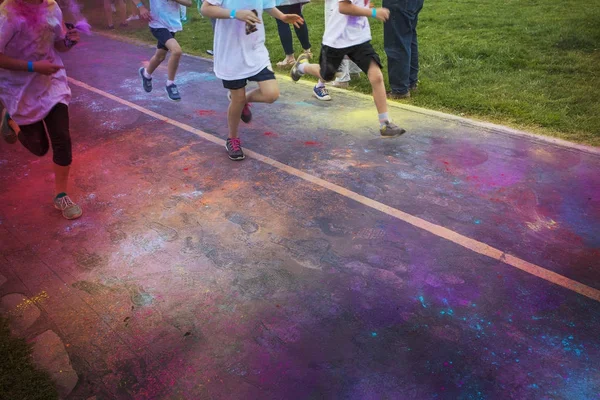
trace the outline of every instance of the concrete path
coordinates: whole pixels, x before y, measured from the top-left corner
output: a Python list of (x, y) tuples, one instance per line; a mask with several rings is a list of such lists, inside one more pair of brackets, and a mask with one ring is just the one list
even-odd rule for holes
[(97, 36), (87, 39), (65, 58), (73, 90), (71, 121), (75, 155), (72, 195), (85, 208), (82, 220), (66, 222), (51, 206), (52, 179), (50, 158), (36, 159), (19, 146), (0, 143), (0, 293), (2, 307), (12, 314), (19, 332), (35, 342), (67, 399), (600, 399), (600, 156), (595, 149), (571, 148), (399, 107), (391, 108), (393, 118), (410, 132), (399, 139), (383, 140), (378, 136), (375, 108), (367, 97), (335, 91), (333, 102), (323, 103), (311, 98), (309, 86), (280, 79), (282, 98), (272, 106), (254, 105), (254, 121), (241, 129), (248, 160), (229, 162), (221, 144), (226, 135), (226, 92), (213, 74), (211, 62), (184, 56), (177, 81), (184, 101), (171, 103), (162, 89), (166, 68), (157, 70), (151, 95), (142, 91), (136, 71), (154, 50)]

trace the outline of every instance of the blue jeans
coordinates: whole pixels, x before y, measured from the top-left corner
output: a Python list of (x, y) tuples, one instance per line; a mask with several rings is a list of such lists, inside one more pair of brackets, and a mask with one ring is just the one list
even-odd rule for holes
[(417, 29), (418, 15), (423, 6), (424, 0), (383, 0), (383, 7), (390, 9), (390, 18), (384, 25), (384, 48), (388, 58), (388, 75), (392, 93), (399, 94), (404, 94), (408, 92), (410, 87), (416, 86), (418, 78), (419, 65), (418, 56), (418, 50)]

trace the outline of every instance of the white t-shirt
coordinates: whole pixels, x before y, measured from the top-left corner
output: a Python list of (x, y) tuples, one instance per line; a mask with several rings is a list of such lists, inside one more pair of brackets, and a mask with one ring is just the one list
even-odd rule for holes
[[(347, 0), (326, 0), (325, 5), (325, 13), (326, 17), (323, 44), (336, 49), (346, 48), (364, 43), (372, 39), (368, 17), (358, 16), (350, 16), (339, 13), (339, 3)], [(369, 8), (369, 0), (348, 0), (354, 5), (365, 8)]]
[[(265, 31), (263, 23), (256, 25), (257, 31), (246, 35), (246, 22), (235, 19), (217, 19), (215, 28), (213, 49), (215, 54), (214, 63), (214, 70), (217, 78), (230, 81), (249, 78), (257, 74), (267, 67), (271, 67), (270, 57), (265, 44)], [(276, 7), (275, 0), (207, 0), (210, 4), (230, 10), (255, 10), (262, 22), (263, 10)]]
[[(62, 13), (58, 5), (52, 0), (44, 0), (43, 3), (35, 5), (23, 2), (13, 2), (6, 5), (5, 13), (0, 16), (0, 52), (9, 57), (25, 61), (35, 61), (47, 60), (57, 65), (64, 66), (62, 60), (54, 47), (55, 41), (63, 40), (66, 34), (62, 21)], [(68, 84), (66, 72), (62, 69), (50, 76), (43, 75), (35, 72), (19, 71), (12, 71), (0, 68), (0, 99), (15, 122), (20, 125), (28, 125), (41, 121), (47, 116), (54, 106), (60, 103), (68, 105), (71, 98), (71, 92)], [(23, 14), (17, 11), (17, 3), (20, 10), (25, 10)], [(42, 22), (35, 22), (37, 15)]]
[(150, 28), (158, 29), (163, 28), (168, 30), (171, 32), (178, 32), (183, 30), (182, 26), (180, 12), (180, 4), (172, 0), (150, 0), (150, 8), (151, 20), (149, 24)]

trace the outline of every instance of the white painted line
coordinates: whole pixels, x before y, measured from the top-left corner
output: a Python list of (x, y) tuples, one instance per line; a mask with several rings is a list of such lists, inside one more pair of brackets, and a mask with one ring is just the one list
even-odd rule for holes
[[(474, 252), (494, 259), (567, 289), (571, 290), (596, 301), (600, 301), (600, 290), (596, 289), (514, 256), (481, 242), (436, 224), (427, 221), (369, 198), (280, 162), (250, 150), (245, 150), (246, 155), (287, 173), (348, 198), (426, 231), (457, 244)], [(169, 118), (138, 105), (69, 77), (71, 83), (157, 119), (163, 121), (221, 146), (226, 145), (224, 140), (183, 123)]]

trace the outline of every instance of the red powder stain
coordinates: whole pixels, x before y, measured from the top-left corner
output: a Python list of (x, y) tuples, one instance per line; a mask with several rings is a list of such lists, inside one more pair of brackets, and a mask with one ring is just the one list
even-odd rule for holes
[(305, 144), (303, 145), (308, 146), (320, 146), (322, 143), (315, 141), (307, 141), (303, 143)]
[(189, 167), (187, 167), (183, 168), (184, 171), (188, 171), (189, 169)]
[(264, 131), (264, 136), (277, 137), (279, 137), (279, 135), (273, 132), (269, 131), (265, 132)]
[(217, 113), (213, 110), (197, 110), (196, 113), (197, 115), (202, 116), (211, 116), (216, 114)]

